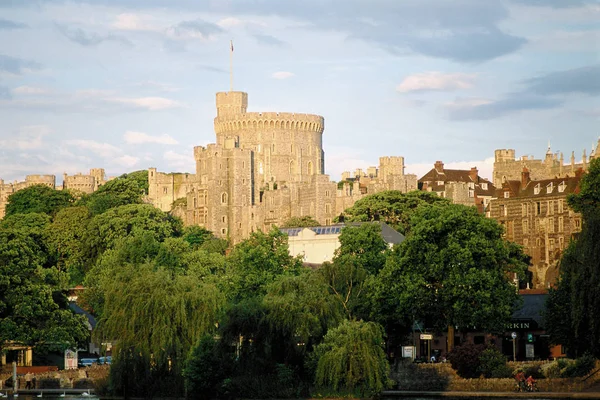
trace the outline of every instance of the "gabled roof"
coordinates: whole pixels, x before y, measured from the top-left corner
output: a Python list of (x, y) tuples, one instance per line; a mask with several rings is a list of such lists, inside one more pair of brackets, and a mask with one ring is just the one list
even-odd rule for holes
[[(446, 183), (458, 182), (465, 183), (474, 183), (474, 187), (475, 193), (479, 196), (493, 196), (496, 190), (493, 183), (478, 175), (475, 181), (471, 176), (472, 170), (445, 169), (439, 170), (437, 168), (433, 168), (417, 181), (421, 183), (429, 182), (428, 188), (431, 188), (432, 191), (443, 191)], [(487, 184), (487, 189), (483, 189), (482, 184)], [(444, 185), (439, 185), (438, 182), (444, 182)]]
[[(539, 198), (552, 197), (561, 194), (578, 193), (581, 175), (570, 177), (558, 178), (539, 180), (530, 180), (525, 187), (521, 189), (521, 181), (516, 180), (512, 180), (504, 182), (502, 188), (497, 190), (497, 197), (502, 198), (505, 191), (509, 190), (511, 194), (511, 197), (532, 197)], [(558, 187), (564, 182), (565, 186), (563, 191), (560, 193)], [(552, 184), (552, 189), (549, 194), (547, 189), (550, 184)], [(536, 188), (539, 184), (539, 191), (536, 195)]]
[(543, 318), (542, 314), (545, 309), (546, 300), (548, 296), (547, 294), (535, 293), (530, 294), (521, 294), (520, 296), (523, 300), (522, 306), (512, 314), (512, 320), (526, 320), (530, 319), (537, 322), (538, 326), (543, 327)]
[(74, 302), (69, 302), (69, 308), (76, 314), (85, 316), (92, 330), (95, 329), (97, 323), (95, 318), (94, 316), (83, 309)]

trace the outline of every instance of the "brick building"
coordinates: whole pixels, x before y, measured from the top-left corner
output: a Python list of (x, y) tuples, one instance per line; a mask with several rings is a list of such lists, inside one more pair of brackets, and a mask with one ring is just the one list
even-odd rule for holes
[(490, 217), (495, 219), (505, 227), (507, 239), (523, 246), (525, 251), (531, 258), (532, 283), (534, 288), (545, 288), (553, 285), (558, 277), (558, 262), (564, 249), (568, 244), (573, 234), (581, 230), (581, 216), (569, 207), (566, 200), (569, 194), (578, 192), (581, 175), (581, 169), (575, 175), (549, 179), (532, 180), (528, 169), (524, 167), (522, 171), (520, 180), (506, 180), (497, 191), (495, 198), (490, 203)]
[(495, 195), (495, 188), (493, 184), (486, 179), (478, 176), (478, 170), (475, 166), (469, 170), (463, 170), (445, 169), (442, 161), (436, 161), (433, 168), (418, 180), (418, 186), (421, 190), (434, 192), (442, 197), (447, 198), (456, 204), (461, 204), (471, 206), (475, 205), (482, 214), (486, 209), (489, 202)]

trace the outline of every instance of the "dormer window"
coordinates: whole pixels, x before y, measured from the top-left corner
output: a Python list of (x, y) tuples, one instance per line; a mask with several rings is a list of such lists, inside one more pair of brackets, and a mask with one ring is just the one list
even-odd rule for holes
[(437, 185), (444, 185), (444, 181), (437, 181)]
[(504, 198), (509, 198), (510, 196), (510, 192), (506, 191), (504, 193)]
[(534, 188), (534, 193), (535, 195), (539, 194), (541, 189), (541, 185), (538, 183)]
[(559, 193), (565, 192), (564, 191), (566, 187), (566, 185), (564, 181), (563, 181), (558, 185), (558, 189)]
[(547, 193), (552, 193), (553, 189), (553, 182), (550, 182), (547, 186)]
[(481, 186), (482, 190), (486, 190), (487, 192), (488, 188), (488, 184), (486, 183), (481, 183)]
[(474, 182), (469, 182), (468, 185), (469, 189), (474, 189), (475, 187), (475, 186)]

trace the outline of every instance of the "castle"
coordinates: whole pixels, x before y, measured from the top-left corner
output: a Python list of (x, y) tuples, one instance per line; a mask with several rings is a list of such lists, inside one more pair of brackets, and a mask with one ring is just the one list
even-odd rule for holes
[(6, 183), (0, 178), (0, 220), (5, 216), (5, 211), (9, 196), (18, 191), (34, 185), (45, 185), (53, 189), (59, 190), (68, 189), (88, 194), (94, 192), (107, 181), (105, 174), (105, 170), (101, 168), (95, 168), (90, 170), (89, 175), (84, 175), (80, 173), (70, 176), (67, 173), (63, 174), (63, 186), (56, 186), (56, 179), (55, 175), (27, 175), (24, 181), (20, 182), (16, 181), (12, 183)]
[(544, 159), (534, 159), (533, 156), (523, 156), (519, 159), (516, 159), (514, 149), (501, 149), (495, 150), (495, 160), (493, 170), (493, 185), (499, 189), (506, 180), (520, 180), (523, 167), (527, 168), (532, 180), (541, 179), (546, 179), (558, 177), (574, 176), (577, 170), (587, 171), (588, 162), (597, 157), (600, 157), (600, 137), (596, 146), (590, 151), (589, 161), (584, 148), (581, 163), (575, 163), (575, 153), (572, 152), (569, 164), (565, 164), (563, 153), (553, 153), (549, 144)]
[(216, 93), (217, 116), (214, 120), (216, 143), (193, 148), (196, 167), (195, 174), (167, 174), (159, 172), (154, 168), (149, 168), (149, 202), (164, 211), (170, 211), (179, 216), (189, 225), (200, 225), (220, 236), (238, 242), (254, 231), (267, 230), (274, 225), (281, 225), (292, 217), (312, 216), (323, 225), (332, 225), (335, 217), (367, 194), (385, 190), (398, 190), (405, 192), (417, 189), (416, 175), (404, 174), (404, 157), (382, 157), (378, 168), (371, 167), (369, 179), (357, 183), (347, 179), (336, 184), (325, 173), (325, 156), (322, 145), (324, 118), (319, 115), (271, 112), (247, 112), (248, 93), (232, 91)]

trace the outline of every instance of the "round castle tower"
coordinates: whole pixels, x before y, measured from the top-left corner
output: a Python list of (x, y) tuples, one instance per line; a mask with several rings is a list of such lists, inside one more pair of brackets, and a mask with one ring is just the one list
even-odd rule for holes
[(322, 147), (322, 135), (324, 128), (324, 118), (318, 115), (294, 113), (260, 112), (247, 112), (248, 94), (244, 92), (218, 92), (216, 96), (217, 116), (214, 121), (217, 145), (224, 148), (240, 148), (254, 151), (255, 155), (257, 173), (264, 176), (264, 181), (273, 181), (288, 182), (308, 180), (312, 175), (324, 174), (324, 155)]

